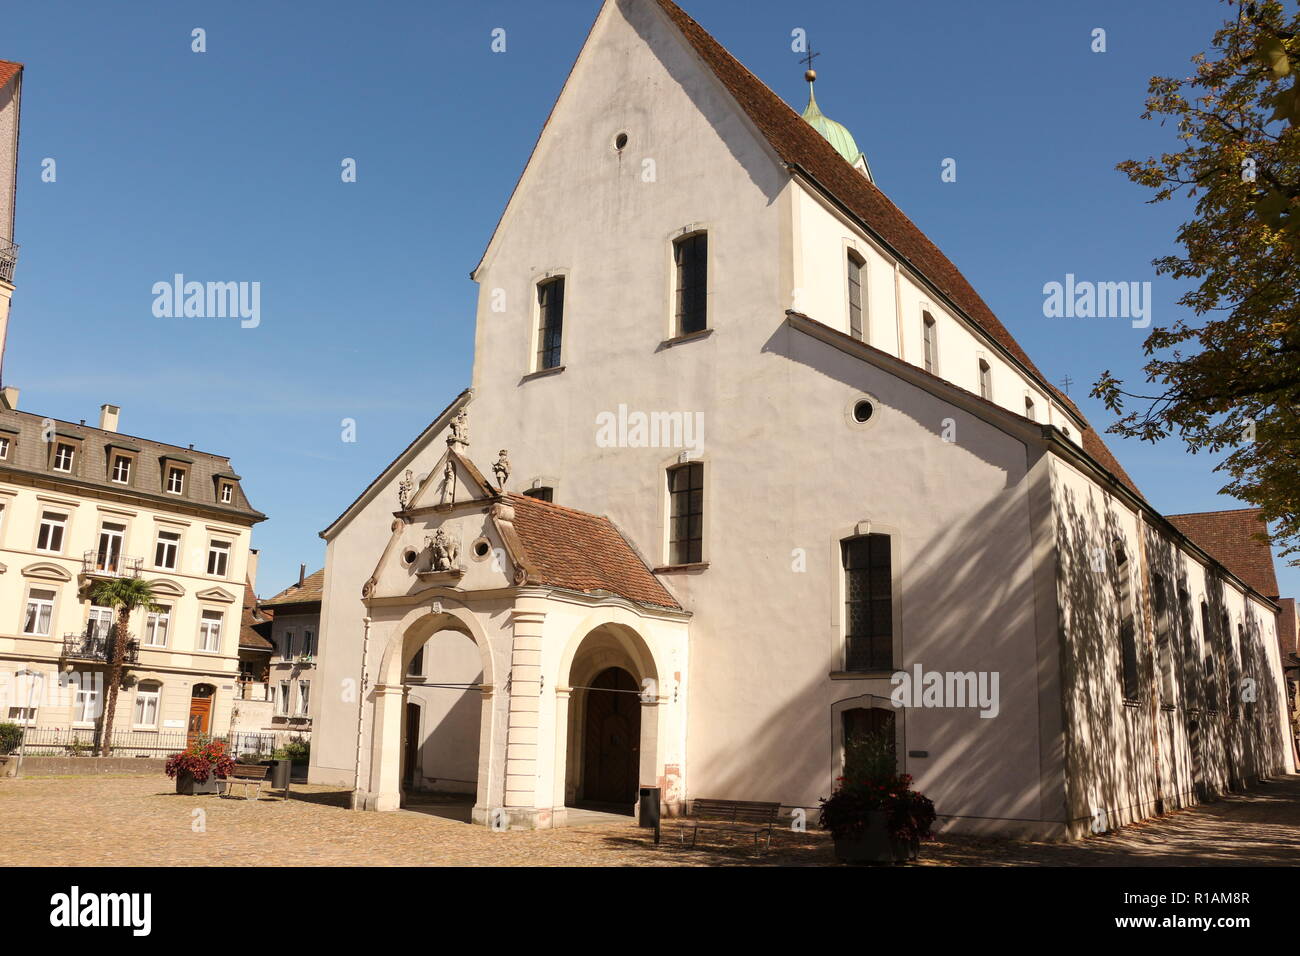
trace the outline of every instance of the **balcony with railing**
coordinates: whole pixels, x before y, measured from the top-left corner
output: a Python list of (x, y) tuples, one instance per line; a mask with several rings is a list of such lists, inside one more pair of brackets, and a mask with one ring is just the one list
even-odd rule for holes
[(82, 574), (89, 577), (111, 578), (130, 577), (139, 577), (143, 566), (143, 559), (139, 557), (127, 557), (115, 552), (107, 552), (96, 550), (85, 551), (83, 557)]
[[(93, 623), (80, 632), (65, 633), (62, 656), (65, 660), (77, 660), (110, 663), (115, 637), (113, 626)], [(139, 642), (128, 635), (123, 654), (123, 662), (133, 664), (138, 662)]]
[(14, 273), (19, 247), (15, 244), (4, 239), (0, 239), (0, 279), (13, 285)]

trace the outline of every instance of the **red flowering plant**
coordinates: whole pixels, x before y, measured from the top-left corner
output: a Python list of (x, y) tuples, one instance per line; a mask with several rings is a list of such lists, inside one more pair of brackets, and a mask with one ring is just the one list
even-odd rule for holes
[(901, 841), (930, 840), (936, 815), (933, 802), (912, 788), (912, 775), (898, 773), (892, 733), (880, 731), (855, 737), (847, 741), (845, 775), (837, 779), (837, 787), (830, 797), (821, 799), (820, 827), (831, 830), (836, 838), (851, 839), (861, 837), (875, 814), (882, 813), (890, 836)]
[(226, 746), (224, 740), (211, 740), (200, 737), (183, 752), (171, 755), (166, 761), (165, 772), (170, 779), (182, 773), (188, 774), (197, 782), (204, 783), (213, 772), (219, 777), (228, 777), (234, 767), (235, 762), (226, 750)]

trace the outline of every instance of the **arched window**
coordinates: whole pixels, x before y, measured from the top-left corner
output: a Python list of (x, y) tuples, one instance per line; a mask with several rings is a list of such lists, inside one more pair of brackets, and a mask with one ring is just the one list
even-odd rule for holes
[(924, 367), (927, 372), (937, 375), (937, 333), (935, 320), (929, 312), (925, 311), (923, 315), (923, 341)]
[(889, 671), (893, 666), (893, 636), (891, 538), (884, 534), (869, 534), (846, 539), (841, 542), (845, 601), (845, 670), (851, 672)]
[(860, 341), (865, 341), (863, 314), (863, 289), (865, 274), (865, 261), (855, 250), (848, 250), (847, 255), (847, 274), (849, 325), (851, 336)]
[(563, 277), (556, 277), (538, 284), (537, 291), (539, 314), (538, 346), (535, 371), (539, 371), (559, 367), (561, 359), (561, 348), (563, 324), (565, 281)]

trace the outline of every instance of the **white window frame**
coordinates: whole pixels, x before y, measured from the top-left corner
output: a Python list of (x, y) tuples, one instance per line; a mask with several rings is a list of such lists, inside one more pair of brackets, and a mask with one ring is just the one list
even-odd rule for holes
[[(115, 453), (113, 459), (110, 477), (112, 482), (122, 484), (129, 484), (132, 464), (132, 460), (130, 456), (119, 453)], [(119, 470), (119, 463), (125, 466), (122, 470), (122, 476), (118, 478)]]
[(199, 642), (198, 649), (205, 653), (219, 653), (221, 649), (222, 632), (224, 627), (224, 612), (212, 609), (205, 609), (200, 614)]
[[(75, 446), (69, 442), (56, 442), (51, 466), (53, 470), (65, 473), (72, 473), (75, 462), (76, 450)], [(67, 450), (66, 459), (62, 454), (65, 449)], [(66, 467), (59, 462), (66, 462)]]
[(280, 681), (277, 705), (277, 713), (286, 716), (290, 714), (291, 692), (291, 681)]
[(293, 648), (295, 633), (293, 629), (286, 629), (283, 633), (282, 659), (287, 660), (293, 660)]
[[(133, 729), (157, 729), (161, 705), (161, 684), (151, 683), (147, 690), (143, 684), (137, 687), (133, 712)], [(142, 712), (148, 710), (148, 704), (152, 704), (152, 720), (146, 720), (141, 717), (147, 717), (148, 713), (142, 714)]]
[[(66, 541), (69, 515), (60, 512), (43, 510), (38, 524), (35, 551), (51, 554), (63, 554), (63, 547)], [(53, 539), (56, 531), (58, 538), (58, 548), (41, 547), (42, 533), (47, 526), (51, 529), (47, 541)]]
[(0, 460), (8, 460), (10, 447), (11, 447), (11, 439), (6, 436), (0, 436)]
[(314, 656), (314, 651), (313, 647), (314, 641), (314, 633), (312, 629), (306, 628), (303, 633), (303, 637), (302, 648), (300, 652), (300, 656)]
[(227, 504), (233, 502), (233, 484), (229, 482), (223, 482), (221, 486), (220, 503)]
[[(180, 532), (163, 529), (159, 529), (155, 537), (153, 560), (153, 566), (158, 569), (169, 570), (177, 570), (182, 537)], [(170, 550), (170, 563), (163, 564), (158, 561), (160, 547), (165, 544)], [(163, 535), (170, 535), (175, 536), (175, 541), (163, 542)]]
[[(175, 465), (168, 465), (167, 472), (165, 490), (168, 494), (180, 495), (184, 495), (184, 487), (186, 475), (185, 469)], [(173, 482), (174, 477), (179, 480)]]
[(21, 726), (29, 727), (35, 725), (36, 719), (37, 707), (24, 704), (14, 704), (9, 706), (6, 721)]
[[(95, 712), (98, 694), (93, 686), (88, 688), (76, 685), (73, 706), (73, 727), (93, 727), (97, 716)], [(91, 716), (86, 716), (87, 709), (91, 710)]]
[[(207, 575), (224, 579), (228, 577), (232, 547), (232, 542), (212, 538), (209, 543), (207, 566)], [(215, 563), (220, 570), (214, 570), (214, 557), (217, 559)]]
[[(158, 604), (159, 611), (149, 611), (147, 615), (144, 635), (141, 646), (146, 647), (166, 647), (170, 621), (171, 605)], [(161, 630), (161, 641), (157, 639)]]
[(297, 685), (298, 692), (297, 699), (297, 715), (302, 716), (307, 716), (309, 707), (310, 681), (304, 680), (298, 680)]
[[(58, 595), (58, 589), (53, 587), (43, 587), (39, 585), (33, 585), (28, 588), (23, 610), (23, 617), (20, 633), (26, 635), (47, 637), (51, 635), (54, 621), (54, 613)], [(33, 613), (33, 607), (37, 608), (34, 620), (37, 629), (28, 630), (28, 622)], [(41, 612), (42, 608), (46, 609), (45, 630), (40, 630)], [(50, 599), (33, 597), (37, 591), (51, 594)]]

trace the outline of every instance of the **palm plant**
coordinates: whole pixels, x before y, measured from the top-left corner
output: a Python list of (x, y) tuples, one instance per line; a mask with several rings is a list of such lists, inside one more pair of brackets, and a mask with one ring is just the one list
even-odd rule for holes
[(109, 664), (108, 687), (103, 728), (99, 750), (99, 756), (108, 756), (111, 750), (111, 739), (119, 686), (123, 677), (124, 662), (129, 633), (130, 616), (138, 609), (144, 608), (150, 611), (160, 611), (151, 584), (138, 578), (123, 577), (97, 581), (90, 591), (90, 597), (95, 604), (114, 609), (116, 617), (108, 660)]

